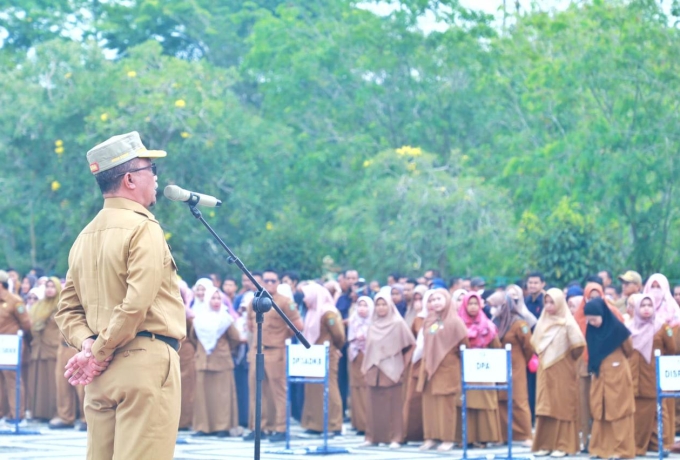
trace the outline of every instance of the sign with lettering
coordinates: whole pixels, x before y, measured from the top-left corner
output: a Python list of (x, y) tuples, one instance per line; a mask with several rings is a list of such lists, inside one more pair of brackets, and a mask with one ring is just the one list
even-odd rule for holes
[(324, 378), (326, 373), (327, 346), (321, 345), (312, 345), (308, 350), (302, 345), (288, 345), (289, 351), (288, 373), (290, 377), (299, 377)]
[(466, 383), (504, 383), (507, 379), (507, 351), (503, 349), (464, 349), (464, 377)]
[(15, 366), (18, 364), (19, 348), (19, 337), (16, 335), (0, 335), (0, 366)]
[(658, 372), (659, 376), (659, 384), (662, 391), (680, 391), (680, 356), (659, 356), (659, 368)]

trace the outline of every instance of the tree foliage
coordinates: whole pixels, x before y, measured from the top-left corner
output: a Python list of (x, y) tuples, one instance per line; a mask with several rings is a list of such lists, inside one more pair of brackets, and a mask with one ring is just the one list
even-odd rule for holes
[[(99, 2), (0, 1), (0, 24), (5, 38), (0, 53), (0, 156), (4, 165), (0, 180), (0, 263), (25, 269), (34, 264), (63, 274), (69, 248), (77, 233), (101, 206), (101, 197), (85, 162), (85, 151), (115, 133), (138, 130), (149, 147), (169, 150), (168, 158), (158, 161), (160, 184), (173, 183), (220, 196), (226, 204), (203, 214), (249, 266), (301, 270), (304, 276), (318, 276), (327, 255), (340, 266), (356, 266), (368, 277), (395, 271), (414, 273), (436, 266), (446, 273), (517, 276), (530, 269), (544, 269), (552, 281), (568, 281), (601, 268), (663, 271), (676, 278), (679, 238), (677, 209), (679, 64), (675, 56), (680, 40), (672, 19), (653, 1), (591, 0), (551, 14), (537, 9), (515, 15), (512, 25), (500, 31), (486, 15), (461, 8), (455, 1), (400, 1), (387, 16), (378, 16), (349, 1), (289, 3), (276, 0), (231, 1), (140, 0)], [(184, 276), (191, 278), (207, 271), (233, 272), (220, 249), (184, 206), (160, 200), (155, 209)], [(418, 21), (427, 12), (448, 25), (442, 32), (419, 30)]]

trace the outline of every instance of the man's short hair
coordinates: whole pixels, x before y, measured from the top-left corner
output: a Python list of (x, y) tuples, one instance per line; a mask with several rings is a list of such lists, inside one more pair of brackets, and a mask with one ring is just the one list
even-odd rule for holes
[(300, 276), (297, 271), (295, 271), (291, 270), (284, 273), (283, 273), (282, 277), (288, 276), (286, 277), (290, 278), (292, 281), (299, 282), (300, 280)]
[(440, 271), (436, 269), (428, 269), (430, 270), (426, 270), (426, 272), (431, 271), (432, 273), (432, 277), (435, 278), (441, 278)]
[(602, 278), (597, 275), (590, 275), (588, 276), (587, 276), (585, 281), (586, 283), (593, 282), (598, 284), (601, 286), (603, 286), (603, 282)]
[(532, 271), (534, 272), (530, 272), (526, 277), (527, 280), (531, 278), (539, 278), (541, 282), (544, 282), (545, 280), (542, 272), (536, 271)]
[(406, 284), (412, 284), (417, 286), (418, 285), (418, 281), (416, 279), (412, 278), (408, 278), (406, 282)]
[(113, 193), (117, 191), (120, 187), (123, 176), (129, 171), (135, 168), (138, 160), (134, 159), (109, 169), (100, 172), (95, 175), (95, 178), (102, 194)]
[(397, 272), (393, 272), (388, 275), (394, 279), (394, 280), (398, 281), (400, 279), (401, 275)]
[(223, 283), (229, 281), (231, 281), (237, 284), (237, 282), (235, 278), (231, 276), (225, 276), (223, 280)]
[(357, 270), (353, 268), (347, 268), (349, 269), (345, 269), (342, 273), (346, 278), (348, 272), (355, 271), (358, 273), (358, 270)]

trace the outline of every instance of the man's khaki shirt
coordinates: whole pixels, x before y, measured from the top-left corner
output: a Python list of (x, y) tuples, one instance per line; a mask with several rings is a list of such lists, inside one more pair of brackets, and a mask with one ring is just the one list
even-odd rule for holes
[(93, 355), (101, 361), (129, 342), (142, 330), (182, 340), (186, 335), (185, 310), (180, 293), (175, 264), (159, 224), (151, 213), (139, 203), (123, 198), (106, 198), (103, 208), (78, 236), (69, 253), (69, 268), (55, 319), (66, 341), (79, 350), (86, 338), (98, 335), (92, 348)]

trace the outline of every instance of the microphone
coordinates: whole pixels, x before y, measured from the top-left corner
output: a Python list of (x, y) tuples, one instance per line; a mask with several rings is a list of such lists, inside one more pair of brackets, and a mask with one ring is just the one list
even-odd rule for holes
[(223, 203), (218, 199), (212, 196), (202, 194), (185, 190), (175, 185), (167, 185), (164, 190), (164, 196), (172, 201), (192, 202), (190, 204), (211, 207), (218, 207)]

